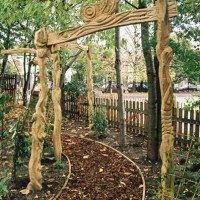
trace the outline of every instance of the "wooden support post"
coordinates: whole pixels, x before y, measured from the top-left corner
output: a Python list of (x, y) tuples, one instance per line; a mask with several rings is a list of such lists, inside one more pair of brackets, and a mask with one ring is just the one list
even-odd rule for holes
[(93, 88), (92, 69), (91, 54), (91, 50), (92, 49), (88, 48), (87, 55), (87, 64), (86, 68), (87, 78), (88, 96), (88, 100), (89, 106), (88, 110), (89, 122), (89, 127), (91, 128), (93, 124), (94, 108), (93, 109), (94, 99)]
[(53, 80), (53, 87), (52, 96), (54, 111), (54, 124), (53, 137), (53, 141), (55, 153), (55, 159), (57, 160), (61, 160), (62, 147), (61, 140), (61, 129), (62, 115), (60, 102), (61, 100), (60, 78), (61, 72), (59, 63), (60, 61), (59, 51), (59, 47), (56, 46), (52, 46), (51, 50), (53, 59), (53, 74), (52, 72)]
[(172, 127), (172, 118), (173, 98), (173, 94), (172, 90), (170, 74), (169, 70), (173, 55), (172, 50), (169, 46), (170, 25), (169, 21), (168, 8), (167, 0), (159, 0), (156, 2), (157, 12), (158, 25), (157, 36), (157, 45), (156, 49), (159, 62), (159, 75), (161, 92), (162, 102), (161, 110), (162, 122), (162, 140), (160, 148), (160, 154), (162, 161), (161, 176), (162, 180), (162, 191), (161, 200), (174, 200), (174, 175), (169, 174), (169, 170), (173, 170), (173, 159), (174, 137)]
[(45, 45), (47, 41), (47, 34), (45, 29), (40, 29), (37, 33), (36, 31), (35, 40), (35, 44), (38, 50), (37, 51), (38, 62), (40, 70), (40, 74), (39, 74), (41, 89), (40, 88), (39, 98), (38, 102), (36, 106), (36, 111), (33, 116), (32, 121), (33, 119), (32, 132), (32, 144), (31, 155), (29, 163), (29, 171), (30, 181), (27, 187), (27, 189), (32, 190), (41, 190), (42, 188), (42, 183), (41, 164), (41, 160), (43, 148), (43, 144), (45, 136), (44, 132), (45, 126), (45, 113), (46, 109), (45, 108), (47, 101), (48, 86), (47, 85), (47, 75), (46, 66), (45, 68), (47, 58), (48, 50)]
[[(50, 32), (47, 33), (45, 29), (39, 30), (36, 34), (35, 42), (37, 49), (38, 62), (40, 69), (40, 77), (41, 89), (38, 102), (36, 108), (36, 112), (33, 117), (32, 136), (32, 145), (31, 156), (29, 164), (30, 183), (28, 184), (27, 188), (31, 190), (39, 190), (42, 188), (41, 163), (40, 165), (44, 138), (45, 107), (47, 100), (47, 93), (48, 89), (47, 84), (47, 74), (45, 66), (48, 51), (47, 46), (50, 48), (53, 45), (69, 42), (92, 33), (116, 27), (128, 25), (154, 21), (158, 20), (158, 38), (157, 53), (160, 64), (160, 72), (159, 72), (162, 97), (162, 141), (160, 152), (163, 163), (162, 168), (162, 181), (163, 191), (162, 199), (164, 199), (165, 193), (168, 195), (169, 199), (173, 199), (173, 177), (167, 174), (168, 170), (173, 167), (172, 155), (173, 143), (174, 138), (172, 132), (172, 97), (171, 82), (169, 74), (169, 64), (172, 58), (172, 49), (168, 46), (169, 30), (169, 21), (168, 17), (172, 17), (177, 16), (176, 4), (173, 3), (168, 5), (166, 0), (158, 0), (156, 7), (125, 12), (114, 14), (119, 0), (104, 0), (102, 3), (92, 4), (92, 11), (90, 5), (84, 7), (81, 11), (81, 15), (87, 23), (75, 28), (56, 33)], [(60, 71), (58, 63), (59, 59), (58, 51), (57, 50), (53, 53), (54, 63), (54, 89), (53, 93), (54, 109), (58, 111), (56, 115), (55, 123), (58, 124), (54, 131), (54, 139), (59, 143), (55, 146), (61, 147), (59, 135), (61, 119), (60, 108), (58, 104), (60, 97), (60, 90), (58, 86), (59, 82)], [(93, 114), (93, 90), (91, 64), (91, 57), (90, 50), (88, 50), (88, 67), (87, 71), (88, 75), (88, 97), (90, 108), (89, 115)], [(60, 159), (61, 148), (56, 153), (57, 159)]]

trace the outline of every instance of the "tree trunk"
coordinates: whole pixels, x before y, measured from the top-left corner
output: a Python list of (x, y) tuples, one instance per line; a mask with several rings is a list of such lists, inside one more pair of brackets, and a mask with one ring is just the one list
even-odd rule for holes
[[(156, 92), (156, 74), (152, 59), (151, 47), (149, 41), (149, 27), (148, 23), (142, 23), (141, 26), (142, 44), (143, 52), (145, 60), (147, 71), (148, 91), (148, 120), (149, 118), (148, 125), (148, 134), (147, 155), (147, 159), (151, 160), (152, 161), (157, 161), (158, 159), (158, 151), (159, 147), (158, 144), (157, 123), (157, 117)], [(145, 8), (147, 7), (145, 2), (143, 1), (144, 2), (139, 1), (139, 8)]]
[[(161, 118), (161, 92), (160, 87), (159, 70), (159, 63), (156, 53), (156, 46), (155, 44), (154, 46), (154, 64), (156, 75), (156, 86), (157, 102), (157, 126), (158, 142), (158, 158), (160, 161), (159, 152), (159, 148), (161, 144), (162, 137), (162, 133)], [(154, 40), (156, 41), (157, 24), (157, 22), (155, 22), (154, 25)], [(157, 1), (154, 1), (154, 5), (155, 3)], [(156, 44), (156, 42), (154, 43)]]
[(66, 114), (65, 113), (65, 99), (64, 88), (63, 90), (64, 86), (65, 74), (66, 72), (73, 64), (75, 62), (82, 51), (83, 50), (79, 50), (75, 56), (73, 58), (66, 66), (62, 68), (60, 81), (61, 95), (61, 105), (62, 115)]
[(5, 72), (6, 66), (8, 59), (8, 55), (4, 55), (3, 61), (2, 64), (1, 74), (0, 81), (0, 91), (3, 91), (4, 87), (3, 89), (3, 83)]
[(86, 65), (87, 80), (88, 96), (88, 103), (89, 105), (88, 110), (89, 122), (89, 126), (91, 129), (93, 124), (94, 108), (93, 106), (94, 102), (93, 85), (92, 72), (91, 54), (91, 49), (89, 48), (88, 47), (87, 58), (87, 67)]
[(27, 93), (28, 87), (30, 80), (30, 76), (32, 64), (31, 59), (31, 55), (29, 55), (28, 71), (26, 73), (26, 52), (24, 55), (24, 80), (23, 95), (23, 106), (26, 106), (27, 104)]
[[(0, 80), (0, 91), (4, 90), (3, 89), (3, 83), (5, 72), (6, 67), (8, 59), (8, 55), (4, 55), (2, 66)], [(10, 28), (12, 27), (8, 26), (7, 36), (6, 40), (4, 44), (5, 49), (8, 49), (10, 46), (10, 38), (11, 30)]]
[[(118, 103), (119, 119), (120, 132), (119, 137), (119, 144), (121, 148), (125, 147), (126, 143), (126, 122), (125, 109), (123, 92), (123, 88), (121, 72), (121, 68), (120, 53), (120, 28), (118, 27), (119, 28), (115, 28), (115, 56), (116, 54), (115, 66), (117, 78), (118, 99)], [(118, 8), (116, 12), (118, 12), (119, 8), (119, 4), (118, 7)]]

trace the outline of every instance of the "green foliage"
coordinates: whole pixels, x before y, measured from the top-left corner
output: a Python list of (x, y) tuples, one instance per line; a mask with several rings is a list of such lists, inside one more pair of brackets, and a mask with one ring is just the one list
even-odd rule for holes
[(17, 168), (18, 167), (22, 166), (24, 163), (24, 158), (28, 156), (29, 158), (31, 151), (31, 139), (30, 135), (25, 132), (25, 125), (27, 121), (30, 117), (30, 109), (28, 109), (24, 114), (22, 119), (17, 121), (13, 121), (12, 126), (10, 130), (12, 131), (12, 140), (14, 147), (13, 157), (12, 161), (13, 161), (12, 175), (12, 179), (15, 180), (16, 176), (16, 172)]
[(200, 169), (200, 153), (198, 147), (200, 143), (198, 141), (199, 137), (196, 138), (195, 135), (191, 138), (191, 142), (189, 147), (187, 151), (183, 151), (185, 150), (180, 151), (180, 157), (178, 160), (178, 162), (173, 169), (168, 173), (176, 175), (175, 176), (175, 186), (177, 189), (175, 193), (176, 198), (182, 200), (189, 199), (193, 199), (197, 198), (198, 199), (200, 192), (199, 181), (200, 183), (200, 173), (199, 175)]
[(10, 178), (8, 177), (4, 177), (6, 178), (2, 178), (0, 181), (0, 200), (2, 200), (7, 197), (9, 192), (8, 185), (10, 181)]
[(86, 76), (85, 71), (85, 67), (86, 66), (78, 64), (80, 65), (78, 65), (77, 64), (75, 69), (76, 73), (72, 75), (71, 82), (66, 83), (63, 88), (66, 93), (69, 94), (75, 95), (76, 97), (80, 95), (81, 94), (85, 96), (86, 96), (87, 92), (86, 78), (85, 78)]
[(0, 120), (3, 120), (4, 118), (4, 114), (7, 114), (9, 112), (10, 108), (10, 104), (8, 105), (12, 99), (12, 98), (8, 93), (4, 92), (0, 94)]
[(200, 63), (200, 51), (198, 50), (196, 50), (191, 47), (191, 43), (185, 40), (175, 41), (176, 40), (171, 40), (170, 42), (174, 52), (174, 58), (173, 62), (172, 67), (175, 71), (176, 75), (175, 80), (175, 82), (179, 82), (186, 78), (188, 78), (188, 79), (190, 83), (193, 82), (200, 83), (200, 78), (199, 80), (200, 75), (200, 71), (199, 67)]
[(105, 136), (105, 132), (108, 126), (108, 122), (106, 118), (105, 112), (103, 112), (103, 110), (99, 108), (95, 111), (93, 119), (93, 123), (91, 124), (93, 124), (92, 129), (93, 130), (103, 136)]
[(200, 40), (200, 32), (199, 25), (198, 25), (200, 20), (199, 9), (199, 0), (177, 0), (178, 8), (179, 15), (173, 20), (174, 24), (175, 27), (176, 25), (176, 29), (174, 30), (177, 36), (181, 38), (185, 38), (189, 40), (198, 41)]
[(188, 111), (191, 110), (195, 109), (200, 110), (200, 94), (195, 94), (197, 95), (192, 95), (194, 96), (188, 99), (187, 98), (187, 102), (184, 106), (184, 110)]
[(65, 167), (64, 163), (61, 162), (63, 161), (58, 160), (54, 163), (54, 167), (57, 169), (63, 169)]

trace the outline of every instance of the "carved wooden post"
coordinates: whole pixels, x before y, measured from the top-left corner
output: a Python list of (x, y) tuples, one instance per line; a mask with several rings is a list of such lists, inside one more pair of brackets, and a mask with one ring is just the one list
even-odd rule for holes
[(93, 124), (92, 125), (92, 121), (94, 114), (94, 110), (93, 106), (94, 100), (93, 87), (92, 70), (91, 54), (91, 50), (89, 46), (88, 48), (87, 55), (87, 65), (86, 69), (87, 75), (87, 79), (88, 95), (88, 102), (89, 106), (88, 110), (89, 120), (89, 127), (91, 128)]
[(53, 142), (54, 144), (55, 156), (56, 160), (61, 160), (62, 147), (61, 140), (61, 129), (62, 115), (60, 103), (61, 99), (60, 79), (61, 72), (59, 64), (60, 61), (59, 50), (60, 49), (58, 45), (54, 45), (56, 46), (52, 46), (51, 50), (53, 58), (53, 74), (52, 72), (53, 78), (53, 86), (52, 97), (54, 109), (55, 118), (54, 121)]
[(159, 0), (156, 2), (157, 10), (158, 25), (157, 36), (157, 48), (156, 46), (158, 61), (159, 59), (159, 72), (160, 84), (162, 100), (161, 112), (162, 118), (162, 141), (160, 149), (160, 154), (162, 161), (161, 175), (162, 177), (162, 200), (166, 199), (169, 200), (174, 200), (174, 176), (169, 174), (168, 175), (169, 170), (173, 169), (173, 159), (174, 137), (172, 127), (172, 117), (173, 97), (170, 74), (169, 70), (170, 66), (170, 63), (172, 59), (172, 50), (169, 46), (170, 25), (169, 21), (168, 10), (167, 0)]
[[(47, 33), (45, 29), (39, 30), (36, 34), (36, 43), (38, 59), (38, 63), (40, 67), (40, 75), (41, 89), (38, 102), (36, 108), (36, 112), (33, 117), (32, 136), (33, 135), (31, 156), (29, 164), (30, 183), (28, 184), (27, 188), (31, 190), (40, 190), (42, 187), (41, 182), (42, 184), (41, 168), (40, 163), (44, 137), (45, 107), (47, 100), (47, 93), (48, 89), (47, 84), (47, 75), (45, 66), (47, 54), (47, 46), (52, 47), (50, 46), (72, 41), (84, 36), (100, 31), (120, 26), (148, 22), (157, 20), (159, 21), (158, 30), (158, 39), (157, 52), (160, 64), (160, 81), (163, 100), (162, 101), (162, 124), (163, 128), (162, 133), (161, 156), (163, 162), (162, 171), (163, 178), (162, 185), (164, 190), (171, 200), (173, 197), (173, 176), (167, 175), (167, 170), (173, 167), (172, 154), (174, 137), (173, 137), (171, 124), (172, 118), (172, 97), (171, 82), (169, 74), (169, 64), (172, 58), (172, 51), (170, 47), (168, 47), (169, 29), (169, 24), (168, 15), (171, 17), (177, 16), (176, 4), (173, 3), (168, 5), (167, 4), (166, 0), (159, 0), (156, 7), (146, 9), (142, 9), (134, 11), (130, 11), (114, 14), (119, 0), (103, 0), (103, 2), (85, 6), (81, 9), (81, 16), (86, 23), (78, 27), (56, 33), (52, 32)], [(61, 148), (60, 140), (58, 134), (61, 121), (60, 108), (58, 104), (59, 100), (59, 88), (56, 86), (59, 81), (58, 75), (60, 75), (58, 63), (59, 59), (58, 50), (55, 49), (53, 57), (54, 59), (54, 83), (55, 89), (53, 93), (58, 94), (58, 96), (52, 95), (55, 103), (54, 108), (58, 111), (55, 123), (58, 123), (58, 127), (55, 124), (54, 139), (59, 143), (55, 145)], [(90, 95), (88, 94), (89, 104), (93, 106), (93, 90), (91, 70), (88, 70), (88, 79)], [(91, 67), (90, 52), (88, 49), (88, 67)], [(62, 150), (60, 148), (56, 153), (58, 158)]]
[(33, 119), (32, 132), (32, 144), (31, 155), (29, 163), (29, 171), (30, 181), (27, 187), (27, 189), (32, 190), (41, 190), (42, 188), (42, 184), (41, 163), (41, 159), (43, 147), (44, 137), (45, 137), (44, 133), (45, 123), (45, 108), (47, 101), (47, 94), (48, 90), (47, 81), (47, 73), (45, 65), (46, 65), (46, 60), (48, 52), (48, 50), (46, 46), (47, 40), (47, 34), (45, 29), (42, 29), (37, 32), (36, 31), (35, 40), (35, 44), (37, 48), (37, 52), (38, 62), (40, 70), (40, 74), (39, 74), (41, 89), (40, 88), (39, 98), (38, 102), (36, 106), (36, 111), (33, 116), (32, 121)]

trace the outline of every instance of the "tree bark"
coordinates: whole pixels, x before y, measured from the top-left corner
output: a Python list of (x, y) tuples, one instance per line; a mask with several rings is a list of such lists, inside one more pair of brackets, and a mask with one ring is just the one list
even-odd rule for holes
[[(158, 142), (158, 148), (159, 146), (160, 148), (162, 137), (162, 133), (161, 116), (161, 91), (160, 87), (159, 70), (159, 63), (156, 53), (156, 42), (155, 43), (154, 47), (153, 45), (154, 51), (154, 64), (156, 76), (156, 91), (157, 99), (156, 97), (157, 101), (156, 99), (157, 105), (157, 126)], [(154, 22), (154, 40), (156, 41), (156, 36), (157, 30), (157, 22)], [(160, 161), (159, 153), (159, 147), (158, 149), (158, 158)], [(155, 3), (157, 1), (154, 1), (154, 5)]]
[[(116, 28), (115, 29), (115, 55), (116, 57), (115, 62), (115, 66), (117, 78), (118, 99), (119, 120), (120, 131), (119, 138), (119, 145), (121, 148), (125, 147), (126, 143), (126, 118), (124, 101), (123, 90), (123, 86), (121, 72), (121, 68), (120, 51), (120, 28), (118, 27)], [(117, 10), (116, 12), (120, 11), (119, 10), (119, 4)]]
[[(4, 55), (3, 61), (2, 64), (1, 74), (0, 81), (0, 91), (4, 90), (3, 89), (3, 83), (5, 72), (6, 67), (8, 59), (8, 55)], [(5, 49), (8, 49), (10, 46), (10, 39), (11, 31), (9, 25), (8, 27), (7, 36), (6, 40), (4, 44)]]
[(23, 95), (23, 105), (26, 106), (27, 104), (27, 93), (28, 87), (30, 80), (30, 76), (32, 63), (30, 57), (32, 55), (29, 55), (28, 71), (26, 73), (26, 52), (24, 55), (24, 80)]
[(73, 58), (66, 66), (62, 68), (62, 71), (60, 80), (61, 96), (61, 107), (62, 113), (64, 116), (65, 112), (65, 96), (63, 87), (64, 85), (65, 76), (66, 72), (73, 64), (74, 63), (75, 63), (78, 57), (82, 51), (83, 50), (79, 50), (75, 56)]
[[(152, 58), (151, 47), (149, 40), (149, 27), (148, 23), (144, 23), (142, 24), (141, 25), (142, 45), (142, 47), (144, 56), (147, 70), (148, 91), (148, 120), (149, 118), (148, 125), (148, 134), (147, 155), (147, 159), (151, 160), (152, 161), (157, 161), (158, 159), (158, 151), (159, 147), (158, 144), (157, 123), (157, 107), (156, 96), (157, 98), (156, 91), (156, 74)], [(143, 1), (139, 1), (139, 8), (145, 8), (147, 7), (145, 2)]]
[(4, 55), (3, 61), (2, 64), (1, 74), (0, 81), (0, 90), (1, 92), (4, 88), (3, 87), (3, 82), (5, 74), (5, 71), (8, 59), (8, 55)]

